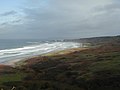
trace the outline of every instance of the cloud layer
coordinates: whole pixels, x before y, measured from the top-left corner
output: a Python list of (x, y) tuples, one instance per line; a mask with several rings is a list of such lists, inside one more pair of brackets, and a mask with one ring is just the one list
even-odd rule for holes
[[(11, 15), (15, 16), (15, 20), (3, 22), (1, 24), (0, 38), (31, 38), (48, 39), (55, 39), (72, 38), (76, 38), (87, 37), (96, 36), (111, 35), (115, 35), (120, 34), (120, 29), (119, 31), (120, 25), (119, 26), (120, 18), (120, 1), (116, 0), (99, 0), (101, 1), (93, 0), (84, 0), (86, 1), (80, 0), (41, 0), (37, 1), (31, 0), (26, 0), (26, 4), (28, 5), (22, 5), (25, 7), (21, 8), (21, 11), (19, 12), (11, 11), (0, 14), (2, 16), (7, 17)], [(11, 24), (7, 22), (11, 22), (13, 24)]]

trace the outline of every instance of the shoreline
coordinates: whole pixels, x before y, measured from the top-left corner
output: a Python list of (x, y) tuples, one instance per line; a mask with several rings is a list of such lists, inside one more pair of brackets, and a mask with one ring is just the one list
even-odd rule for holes
[(72, 53), (78, 51), (80, 51), (88, 49), (89, 48), (83, 47), (79, 47), (75, 48), (71, 48), (63, 50), (53, 51), (43, 54), (39, 55), (32, 56), (24, 58), (23, 58), (12, 60), (9, 61), (1, 64), (0, 65), (6, 65), (14, 67), (19, 66), (25, 63), (24, 62), (24, 61), (29, 60), (29, 59), (43, 56), (49, 56), (47, 57), (51, 56), (62, 55)]

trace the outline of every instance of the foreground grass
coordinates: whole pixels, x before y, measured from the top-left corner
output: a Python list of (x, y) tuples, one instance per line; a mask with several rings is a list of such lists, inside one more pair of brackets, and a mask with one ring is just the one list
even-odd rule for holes
[(19, 72), (20, 73), (7, 74), (0, 75), (0, 84), (7, 82), (22, 81), (21, 80), (25, 77), (25, 73)]

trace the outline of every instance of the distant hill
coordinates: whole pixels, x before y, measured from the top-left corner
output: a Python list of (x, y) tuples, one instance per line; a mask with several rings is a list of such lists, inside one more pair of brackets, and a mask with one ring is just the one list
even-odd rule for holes
[(85, 38), (77, 39), (65, 40), (66, 41), (71, 41), (83, 43), (91, 43), (93, 45), (98, 45), (102, 44), (109, 43), (119, 42), (120, 44), (120, 35), (118, 36), (113, 36), (99, 37)]

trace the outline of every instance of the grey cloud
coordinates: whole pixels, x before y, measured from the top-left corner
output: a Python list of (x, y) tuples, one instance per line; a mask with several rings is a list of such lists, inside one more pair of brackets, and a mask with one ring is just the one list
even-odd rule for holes
[(18, 12), (14, 11), (10, 11), (0, 14), (0, 16), (5, 16), (14, 15)]
[(9, 24), (6, 22), (2, 23), (0, 25), (3, 26)]
[(25, 7), (23, 10), (23, 14), (24, 12), (25, 16), (22, 20), (24, 19), (24, 23), (19, 25), (14, 25), (9, 28), (13, 31), (11, 32), (9, 32), (9, 37), (13, 35), (14, 35), (14, 38), (53, 38), (51, 39), (58, 38), (76, 38), (94, 36), (109, 35), (116, 34), (120, 34), (120, 29), (119, 31), (120, 25), (119, 26), (120, 17), (120, 12), (115, 10), (118, 9), (119, 9), (119, 5), (116, 6), (117, 3), (114, 1), (107, 0), (103, 0), (99, 1), (95, 0), (89, 1), (91, 0), (82, 1), (84, 0), (74, 0), (76, 1), (70, 0), (40, 0), (36, 4), (35, 1), (31, 0), (30, 1), (35, 2), (33, 3), (29, 3), (29, 1), (27, 2), (32, 6), (30, 7)]
[[(34, 31), (43, 32), (48, 32), (53, 36), (57, 35), (63, 37), (68, 37), (72, 36), (77, 37), (83, 37), (82, 33), (84, 33), (85, 36), (85, 33), (89, 32), (89, 34), (96, 35), (96, 33), (98, 33), (102, 32), (103, 35), (105, 31), (106, 32), (109, 32), (109, 30), (114, 31), (113, 30), (117, 25), (119, 28), (118, 24), (116, 25), (113, 24), (116, 22), (118, 22), (118, 20), (116, 19), (110, 19), (114, 17), (114, 14), (112, 17), (112, 13), (105, 14), (105, 13), (99, 15), (99, 14), (95, 16), (91, 16), (91, 12), (89, 15), (88, 11), (93, 11), (91, 10), (95, 8), (91, 8), (87, 7), (86, 6), (85, 10), (81, 11), (81, 7), (82, 8), (79, 4), (84, 3), (84, 4), (86, 3), (80, 0), (75, 1), (77, 2), (69, 1), (68, 0), (61, 2), (63, 1), (59, 1), (51, 0), (56, 2), (49, 2), (52, 3), (52, 7), (48, 8), (47, 8), (25, 9), (25, 13), (27, 14), (27, 19), (31, 19), (31, 22), (27, 23), (30, 25), (28, 26), (32, 26), (31, 28), (29, 27), (29, 29), (33, 29)], [(107, 6), (103, 6), (108, 10), (107, 8), (111, 6), (105, 5)], [(111, 28), (110, 25), (112, 25), (112, 23), (114, 27)], [(94, 12), (93, 13), (99, 12), (99, 10)], [(87, 16), (87, 20), (85, 17), (83, 16)], [(102, 8), (101, 10), (103, 11)], [(77, 9), (76, 7), (77, 5)], [(100, 7), (99, 5), (98, 7)], [(112, 22), (113, 20), (114, 22)], [(108, 30), (106, 29), (110, 29)], [(87, 8), (87, 11), (86, 9)], [(76, 11), (73, 11), (74, 10)], [(87, 15), (84, 15), (85, 14)], [(50, 33), (51, 32), (53, 33)]]
[(101, 11), (112, 12), (117, 11), (115, 10), (120, 11), (120, 3), (111, 3), (113, 4), (109, 4), (105, 6), (96, 8), (95, 10), (99, 12)]
[(19, 19), (17, 20), (6, 22), (1, 23), (0, 26), (7, 26), (11, 24), (16, 24), (22, 21), (23, 20)]
[(22, 21), (21, 19), (17, 19), (19, 20), (15, 20), (10, 23), (18, 23)]

